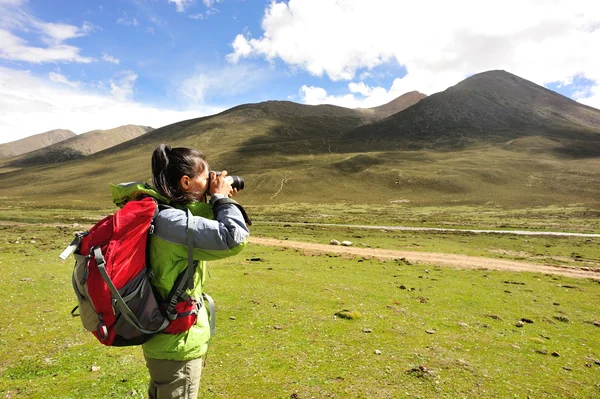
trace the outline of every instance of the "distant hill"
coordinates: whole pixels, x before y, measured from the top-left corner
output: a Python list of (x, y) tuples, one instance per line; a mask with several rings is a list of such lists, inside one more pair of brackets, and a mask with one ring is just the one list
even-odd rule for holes
[(70, 130), (58, 129), (34, 135), (26, 138), (3, 144), (0, 144), (0, 158), (5, 158), (17, 156), (49, 146), (58, 143), (77, 135)]
[(368, 113), (370, 112), (374, 114), (379, 118), (383, 119), (402, 111), (414, 105), (420, 101), (427, 96), (424, 94), (417, 91), (413, 91), (404, 94), (386, 104), (376, 107), (363, 109), (359, 108), (361, 110)]
[(594, 156), (600, 154), (600, 110), (589, 107), (505, 71), (490, 71), (475, 75), (444, 91), (425, 98), (412, 107), (376, 123), (358, 128), (344, 135), (345, 142), (354, 142), (354, 148), (366, 147), (373, 149), (454, 149), (465, 148), (474, 144), (498, 144), (525, 137), (539, 137), (551, 142), (556, 150), (574, 156)]
[(26, 154), (18, 158), (11, 162), (11, 166), (18, 166), (44, 164), (61, 162), (86, 156), (104, 150), (145, 134), (155, 129), (146, 126), (127, 125), (108, 130), (96, 130), (78, 135), (57, 143)]

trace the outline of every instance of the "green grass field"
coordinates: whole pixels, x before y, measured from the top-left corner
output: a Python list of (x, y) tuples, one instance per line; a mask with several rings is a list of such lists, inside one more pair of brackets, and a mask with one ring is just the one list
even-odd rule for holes
[[(324, 255), (307, 255), (297, 250), (250, 245), (240, 256), (211, 264), (211, 276), (206, 288), (217, 302), (218, 332), (213, 341), (203, 376), (200, 397), (217, 398), (427, 398), (592, 398), (600, 395), (600, 283), (592, 280), (577, 280), (551, 275), (446, 269), (430, 265), (410, 265), (400, 262)], [(57, 256), (68, 243), (77, 226), (22, 225), (0, 227), (2, 306), (0, 313), (0, 342), (5, 350), (0, 353), (0, 393), (3, 398), (144, 398), (147, 379), (141, 348), (105, 348), (69, 314), (76, 301), (70, 283), (72, 260), (62, 262)], [(345, 308), (361, 315), (352, 321), (334, 316)], [(22, 221), (45, 220), (52, 211), (41, 209), (36, 217), (23, 216)], [(87, 216), (74, 213), (65, 218), (84, 221)], [(515, 326), (520, 319), (528, 319), (522, 328)], [(387, 244), (373, 236), (374, 243)]]

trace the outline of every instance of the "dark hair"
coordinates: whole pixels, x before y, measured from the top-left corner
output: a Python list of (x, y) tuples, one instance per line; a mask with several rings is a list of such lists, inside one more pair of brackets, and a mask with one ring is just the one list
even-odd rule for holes
[(191, 178), (195, 177), (197, 173), (205, 170), (208, 165), (205, 157), (203, 153), (197, 150), (183, 147), (173, 148), (164, 144), (160, 144), (155, 150), (152, 155), (152, 164), (153, 184), (156, 190), (163, 196), (174, 202), (185, 202), (193, 199), (190, 195), (184, 192), (179, 183), (181, 178), (186, 175)]

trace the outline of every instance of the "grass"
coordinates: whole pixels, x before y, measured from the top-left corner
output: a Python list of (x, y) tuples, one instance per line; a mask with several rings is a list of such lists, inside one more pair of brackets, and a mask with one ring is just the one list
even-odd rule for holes
[[(600, 352), (600, 330), (596, 325), (600, 303), (600, 283), (593, 281), (530, 273), (510, 273), (482, 270), (471, 271), (326, 255), (310, 255), (291, 249), (251, 245), (236, 258), (212, 263), (208, 290), (218, 303), (218, 327), (203, 375), (200, 397), (217, 398), (398, 398), (448, 398), (563, 397), (586, 398), (600, 395), (598, 380)], [(73, 262), (61, 262), (57, 256), (70, 240), (75, 227), (25, 226), (0, 226), (1, 276), (3, 306), (0, 310), (0, 344), (10, 350), (0, 352), (0, 394), (5, 398), (145, 397), (147, 378), (140, 348), (103, 348), (69, 313), (76, 301), (69, 281)], [(334, 314), (346, 309), (361, 316), (344, 320)], [(534, 322), (515, 327), (523, 317)]]

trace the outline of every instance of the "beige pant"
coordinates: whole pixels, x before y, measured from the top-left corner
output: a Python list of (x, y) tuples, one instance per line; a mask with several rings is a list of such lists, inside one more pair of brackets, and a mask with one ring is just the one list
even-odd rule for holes
[(151, 359), (146, 357), (146, 364), (150, 374), (150, 380), (148, 392), (150, 399), (197, 399), (203, 362), (202, 358), (195, 359), (187, 361), (179, 361), (156, 359)]

